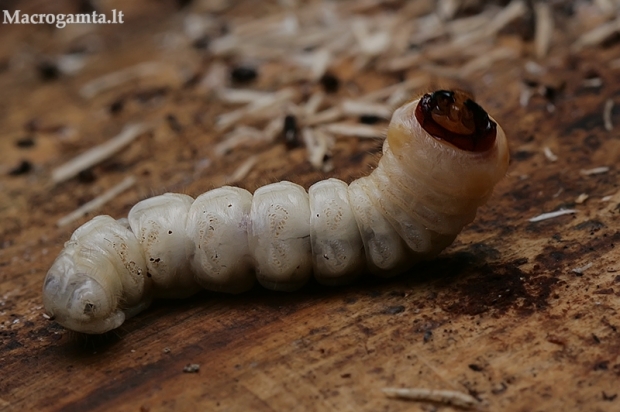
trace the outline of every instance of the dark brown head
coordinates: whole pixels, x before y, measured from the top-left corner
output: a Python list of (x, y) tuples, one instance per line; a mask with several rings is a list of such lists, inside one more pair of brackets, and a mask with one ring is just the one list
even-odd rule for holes
[(493, 147), (496, 137), (497, 124), (489, 118), (488, 114), (463, 91), (454, 91), (440, 90), (425, 95), (421, 98), (415, 111), (416, 118), (425, 131), (434, 137), (446, 141), (460, 149), (473, 152), (484, 152)]

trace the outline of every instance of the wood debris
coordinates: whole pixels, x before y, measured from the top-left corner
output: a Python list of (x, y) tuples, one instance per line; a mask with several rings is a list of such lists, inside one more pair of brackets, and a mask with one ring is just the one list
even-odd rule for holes
[(589, 195), (585, 193), (582, 193), (575, 199), (575, 203), (578, 204), (583, 204), (589, 197)]
[(513, 59), (517, 58), (519, 55), (518, 51), (511, 47), (499, 47), (495, 49), (471, 60), (460, 69), (461, 72), (458, 77), (467, 77), (477, 71), (487, 69), (493, 64), (500, 60)]
[(603, 82), (601, 78), (599, 77), (592, 77), (594, 78), (590, 78), (583, 80), (583, 85), (584, 87), (593, 88), (597, 88), (602, 86)]
[(583, 266), (575, 268), (574, 268), (570, 271), (579, 275), (583, 274), (585, 271), (593, 266), (593, 263), (591, 262), (589, 263), (588, 263)]
[(422, 388), (383, 388), (382, 390), (385, 395), (391, 398), (405, 399), (407, 400), (433, 402), (448, 405), (456, 406), (469, 409), (480, 405), (480, 402), (475, 398), (468, 394), (451, 390), (437, 390)]
[(612, 116), (612, 112), (614, 105), (614, 101), (611, 99), (607, 99), (605, 103), (603, 114), (603, 117), (605, 130), (610, 131), (614, 130), (613, 129)]
[(65, 226), (79, 219), (87, 214), (100, 208), (108, 202), (113, 199), (136, 183), (136, 178), (133, 176), (128, 176), (122, 181), (99, 196), (81, 206), (77, 209), (57, 221), (57, 226), (60, 227)]
[(560, 209), (560, 210), (552, 212), (544, 213), (537, 216), (529, 219), (530, 220), (528, 221), (533, 223), (542, 221), (555, 218), (561, 216), (569, 214), (573, 214), (577, 212), (577, 210), (573, 209)]
[(220, 62), (214, 62), (209, 68), (205, 75), (201, 79), (197, 87), (198, 91), (207, 94), (214, 90), (217, 90), (221, 88), (226, 84), (228, 72), (226, 65)]
[(341, 105), (343, 114), (350, 116), (356, 116), (369, 115), (387, 119), (391, 118), (393, 109), (389, 105), (375, 104), (362, 101), (347, 100), (342, 101)]
[(218, 130), (223, 131), (234, 125), (242, 119), (263, 119), (270, 118), (283, 113), (283, 103), (291, 102), (298, 92), (292, 88), (286, 88), (276, 92), (267, 94), (253, 101), (243, 108), (223, 114), (217, 119), (216, 126)]
[(582, 169), (579, 173), (585, 176), (601, 174), (607, 173), (610, 169), (609, 167), (605, 166), (600, 166), (602, 167), (597, 167), (590, 169)]
[(233, 104), (246, 104), (256, 102), (256, 101), (267, 100), (273, 96), (273, 93), (268, 92), (244, 89), (220, 88), (217, 92), (217, 97), (223, 102)]
[(372, 126), (346, 123), (332, 123), (322, 127), (322, 130), (335, 135), (359, 137), (366, 138), (383, 138), (386, 134), (386, 128), (381, 128)]
[(615, 5), (613, 0), (594, 0), (593, 2), (600, 10), (604, 15), (611, 16), (615, 14), (618, 6), (617, 1)]
[(217, 156), (222, 156), (236, 148), (243, 145), (271, 141), (276, 135), (269, 135), (258, 129), (253, 127), (240, 125), (236, 128), (224, 136), (224, 140), (216, 145), (213, 150), (214, 154)]
[(80, 90), (80, 94), (85, 98), (90, 99), (105, 91), (119, 86), (126, 83), (152, 76), (172, 73), (173, 76), (176, 76), (171, 67), (160, 62), (146, 62), (104, 75), (85, 84)]
[[(221, 102), (241, 106), (219, 116), (216, 121), (217, 132), (248, 130), (240, 127), (255, 128), (242, 139), (238, 132), (228, 136), (214, 149), (217, 156), (223, 156), (236, 146), (252, 140), (269, 141), (274, 129), (271, 120), (294, 114), (300, 129), (313, 128), (304, 132), (306, 141), (316, 143), (317, 130), (326, 135), (369, 137), (383, 137), (383, 128), (359, 124), (359, 116), (371, 116), (388, 121), (393, 110), (427, 86), (432, 75), (438, 75), (463, 80), (502, 60), (513, 60), (521, 56), (521, 48), (497, 41), (498, 33), (515, 22), (528, 18), (528, 8), (524, 0), (513, 0), (504, 7), (475, 3), (473, 14), (461, 13), (466, 6), (461, 0), (444, 0), (440, 2), (414, 2), (405, 4), (395, 13), (382, 11), (383, 1), (365, 0), (361, 2), (348, 1), (335, 3), (318, 2), (298, 3), (277, 10), (266, 16), (250, 20), (234, 17), (227, 21), (227, 32), (221, 35), (213, 18), (196, 14), (188, 16), (184, 22), (185, 35), (193, 41), (209, 35), (208, 51), (215, 58), (197, 87), (201, 92), (213, 92)], [(429, 74), (407, 76), (400, 82), (363, 94), (351, 93), (342, 99), (327, 99), (325, 93), (312, 90), (310, 94), (296, 93), (295, 83), (301, 81), (316, 84), (345, 60), (353, 61), (356, 69), (398, 72), (414, 68)], [(224, 66), (218, 62), (225, 59), (243, 62), (279, 63), (287, 67), (278, 90), (239, 89), (229, 86)], [(536, 54), (540, 58), (548, 53), (554, 27), (550, 6), (537, 4)], [(318, 145), (308, 154), (314, 166), (323, 145)], [(526, 104), (530, 96), (524, 96), (522, 101)]]
[(254, 155), (245, 160), (225, 181), (226, 184), (232, 184), (237, 183), (246, 177), (251, 170), (258, 161), (258, 156)]
[(122, 131), (116, 136), (104, 143), (96, 146), (81, 154), (52, 171), (52, 181), (56, 184), (60, 183), (75, 176), (82, 171), (91, 167), (110, 157), (131, 143), (139, 136), (149, 130), (150, 126), (143, 124), (131, 124), (124, 127)]
[(620, 31), (620, 17), (616, 18), (616, 19), (605, 24), (600, 25), (590, 31), (583, 34), (575, 41), (571, 47), (572, 51), (578, 51), (585, 47), (595, 46), (600, 44), (615, 33)]
[(309, 116), (301, 121), (301, 123), (307, 126), (311, 126), (326, 123), (332, 122), (338, 120), (342, 118), (344, 114), (341, 107), (334, 107), (314, 114)]
[(333, 168), (333, 164), (330, 162), (326, 162), (326, 157), (328, 157), (330, 151), (334, 144), (334, 140), (333, 137), (326, 134), (319, 128), (311, 129), (313, 128), (306, 128), (302, 129), (302, 137), (308, 152), (308, 160), (317, 170), (321, 170), (325, 172), (329, 172)]
[(188, 364), (183, 368), (183, 372), (186, 373), (198, 373), (200, 370), (200, 365), (198, 364)]
[[(520, 50), (495, 43), (497, 33), (513, 22), (526, 16), (527, 8), (523, 0), (514, 0), (504, 7), (481, 7), (476, 15), (458, 16), (462, 5), (460, 1), (446, 0), (438, 3), (433, 10), (432, 2), (412, 3), (402, 7), (399, 13), (378, 13), (370, 17), (363, 12), (384, 4), (376, 0), (367, 0), (363, 2), (345, 2), (333, 4), (321, 2), (295, 5), (254, 20), (230, 19), (227, 34), (214, 38), (209, 44), (209, 51), (216, 57), (234, 58), (240, 61), (277, 61), (293, 68), (292, 72), (286, 74), (283, 84), (301, 80), (316, 82), (334, 66), (351, 57), (356, 68), (399, 71), (417, 67), (451, 77), (465, 78), (488, 67), (498, 61), (520, 57)], [(253, 127), (266, 133), (267, 120), (294, 113), (300, 128), (320, 128), (323, 133), (345, 136), (383, 137), (383, 129), (348, 122), (349, 118), (368, 115), (388, 120), (394, 108), (411, 98), (414, 91), (428, 84), (429, 75), (418, 75), (364, 95), (351, 96), (339, 102), (325, 99), (325, 94), (314, 92), (305, 101), (299, 102), (300, 96), (285, 88), (272, 92), (247, 89), (234, 89), (224, 86), (223, 71), (214, 64), (200, 83), (200, 88), (208, 91), (214, 90), (221, 101), (244, 106), (223, 114), (216, 121), (217, 131), (224, 131), (251, 123)], [(213, 21), (200, 21), (195, 16), (185, 22), (185, 28), (193, 39), (213, 29)], [(459, 67), (439, 66), (435, 61), (452, 60), (456, 56), (471, 58)], [(234, 140), (216, 147), (216, 155), (224, 155), (234, 144)], [(553, 27), (548, 24), (541, 29), (541, 37), (552, 31)], [(307, 136), (314, 136), (311, 131), (305, 131), (306, 140), (317, 142)], [(420, 50), (408, 50), (414, 44)], [(317, 160), (315, 153), (308, 157)]]
[(489, 20), (489, 24), (483, 29), (486, 37), (494, 36), (502, 29), (512, 22), (524, 16), (528, 12), (525, 2), (521, 0), (512, 0), (506, 7), (502, 9), (494, 16)]
[(403, 90), (408, 93), (411, 93), (412, 90), (425, 86), (429, 82), (429, 77), (425, 75), (421, 75), (408, 79), (401, 83), (397, 83), (387, 87), (370, 92), (360, 97), (361, 100), (372, 101), (376, 101), (388, 98), (397, 92)]
[(551, 10), (551, 5), (546, 2), (537, 2), (534, 6), (534, 10), (536, 19), (535, 36), (535, 53), (537, 58), (542, 59), (547, 55), (551, 42), (554, 27), (554, 23)]
[(318, 110), (325, 98), (325, 93), (321, 91), (314, 93), (307, 101), (304, 107), (304, 111), (305, 111), (304, 115), (309, 116), (314, 115)]
[(557, 155), (555, 155), (549, 147), (544, 147), (543, 152), (545, 156), (548, 160), (552, 162), (556, 162), (558, 159)]

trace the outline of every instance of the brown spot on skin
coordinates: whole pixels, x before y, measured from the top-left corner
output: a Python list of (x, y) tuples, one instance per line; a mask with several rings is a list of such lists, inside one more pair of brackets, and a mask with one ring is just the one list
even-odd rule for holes
[(494, 146), (498, 126), (489, 117), (487, 113), (464, 92), (458, 91), (439, 90), (425, 95), (421, 98), (415, 111), (416, 118), (425, 131), (435, 138), (446, 141), (462, 150), (473, 152), (485, 152)]

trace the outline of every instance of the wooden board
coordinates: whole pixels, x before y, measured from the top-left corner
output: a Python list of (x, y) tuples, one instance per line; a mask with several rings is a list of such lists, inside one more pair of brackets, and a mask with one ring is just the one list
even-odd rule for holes
[[(529, 81), (532, 91), (548, 86), (546, 96), (535, 93), (526, 106), (521, 106), (525, 62), (533, 60), (527, 41), (519, 58), (501, 62), (457, 81), (476, 92), (477, 101), (500, 122), (510, 139), (512, 163), (508, 174), (477, 218), (440, 257), (392, 280), (365, 279), (348, 287), (326, 288), (312, 282), (297, 293), (278, 293), (256, 288), (247, 294), (232, 296), (204, 292), (183, 301), (160, 301), (113, 333), (95, 339), (76, 336), (44, 318), (40, 291), (45, 273), (71, 233), (86, 217), (59, 229), (55, 221), (132, 174), (138, 183), (95, 212), (121, 217), (140, 199), (166, 191), (180, 191), (195, 196), (226, 181), (250, 156), (258, 154), (256, 165), (237, 184), (250, 190), (284, 178), (306, 186), (329, 176), (349, 181), (370, 171), (379, 158), (381, 141), (339, 137), (332, 151), (334, 169), (327, 174), (316, 170), (306, 160), (306, 148), (287, 149), (282, 140), (239, 148), (224, 156), (213, 157), (213, 147), (223, 136), (214, 129), (216, 116), (233, 109), (200, 92), (195, 85), (164, 74), (126, 85), (88, 100), (78, 93), (87, 80), (144, 61), (187, 58), (196, 75), (203, 75), (211, 57), (199, 49), (163, 53), (155, 36), (178, 29), (181, 14), (169, 3), (146, 10), (137, 5), (130, 24), (98, 28), (102, 46), (78, 75), (42, 80), (37, 60), (67, 51), (69, 33), (30, 26), (0, 26), (0, 91), (0, 152), (0, 410), (127, 410), (350, 411), (453, 410), (452, 406), (387, 399), (380, 389), (387, 387), (415, 387), (456, 390), (478, 398), (482, 409), (493, 411), (620, 411), (620, 171), (619, 107), (620, 71), (611, 62), (620, 55), (616, 42), (569, 53), (569, 41), (556, 35), (550, 55), (539, 63), (550, 71)], [(77, 177), (57, 185), (50, 184), (51, 169), (117, 134), (125, 124), (150, 121), (154, 128), (116, 155)], [(358, 90), (370, 91), (418, 74), (418, 68), (390, 74), (358, 69), (347, 59), (332, 69), (343, 83), (334, 100)], [(265, 66), (254, 87), (276, 90), (280, 66)], [(534, 223), (529, 218), (562, 208), (575, 208), (576, 213)], [(445, 77), (434, 76), (416, 92), (456, 83)], [(603, 113), (607, 100), (617, 103), (611, 110), (612, 130), (605, 129)], [(221, 13), (221, 18), (250, 13), (245, 3)], [(570, 17), (558, 16), (560, 30), (572, 27)], [(189, 364), (200, 365), (197, 373), (183, 372)], [(546, 146), (558, 157), (553, 161), (543, 153)], [(318, 91), (320, 83), (300, 85)], [(575, 202), (583, 192), (589, 196), (583, 203)], [(601, 174), (583, 172), (605, 166)], [(500, 41), (513, 39), (508, 32)]]

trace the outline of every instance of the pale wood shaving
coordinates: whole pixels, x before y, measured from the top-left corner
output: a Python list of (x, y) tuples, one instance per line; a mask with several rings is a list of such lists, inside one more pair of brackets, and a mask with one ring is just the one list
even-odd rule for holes
[(589, 195), (585, 193), (582, 193), (575, 199), (575, 203), (578, 204), (583, 204), (589, 197)]
[(519, 98), (519, 102), (521, 107), (527, 107), (531, 98), (534, 93), (533, 92), (530, 88), (523, 85), (522, 84)]
[(529, 222), (538, 222), (550, 219), (569, 214), (573, 214), (577, 212), (577, 210), (573, 209), (560, 209), (560, 210), (552, 212), (544, 213), (537, 216), (529, 219)]
[(267, 125), (263, 131), (265, 138), (269, 141), (273, 141), (282, 130), (283, 125), (285, 116), (280, 116), (271, 120)]
[(115, 198), (121, 193), (128, 189), (136, 183), (136, 178), (133, 176), (128, 176), (122, 181), (99, 196), (81, 206), (80, 207), (57, 221), (57, 226), (61, 227), (67, 225), (98, 209), (111, 200)]
[(594, 4), (598, 7), (603, 14), (609, 16), (614, 15), (618, 10), (618, 8), (620, 5), (616, 0), (616, 4), (614, 4), (613, 0), (594, 0)]
[(263, 99), (267, 99), (273, 97), (274, 93), (270, 92), (259, 91), (247, 89), (220, 88), (217, 92), (217, 97), (222, 101), (226, 103), (235, 104), (246, 104), (254, 102)]
[(500, 47), (471, 60), (460, 69), (460, 77), (466, 77), (477, 71), (486, 69), (498, 61), (508, 59), (514, 59), (519, 57), (519, 52), (513, 48), (509, 47)]
[(207, 94), (213, 90), (217, 90), (221, 88), (226, 84), (228, 73), (228, 69), (225, 64), (220, 62), (216, 62), (212, 64), (207, 72), (201, 80), (197, 87), (197, 91)]
[(406, 90), (398, 89), (391, 94), (386, 101), (387, 106), (395, 109), (405, 103), (406, 101), (411, 100), (411, 92)]
[(584, 273), (585, 271), (593, 266), (593, 264), (591, 261), (583, 266), (575, 268), (574, 268), (571, 270), (572, 272), (580, 275)]
[(272, 117), (277, 113), (281, 111), (281, 107), (282, 103), (289, 102), (297, 95), (297, 91), (293, 88), (285, 88), (256, 100), (244, 107), (231, 112), (226, 113), (218, 117), (215, 125), (218, 130), (222, 131), (232, 126), (243, 118), (251, 118), (255, 119), (259, 118)]
[(494, 10), (488, 9), (476, 15), (474, 15), (452, 20), (446, 24), (447, 31), (454, 37), (473, 32), (484, 28), (489, 22), (495, 14)]
[(393, 110), (390, 106), (386, 105), (369, 103), (362, 100), (358, 101), (346, 99), (341, 104), (342, 110), (345, 115), (353, 116), (370, 115), (383, 118), (388, 120), (392, 115)]
[(599, 77), (593, 77), (595, 78), (591, 78), (583, 80), (583, 85), (584, 87), (595, 88), (601, 87), (603, 84), (603, 80)]
[[(80, 94), (84, 97), (90, 99), (105, 91), (119, 86), (126, 83), (149, 76), (158, 75), (171, 72), (172, 68), (169, 66), (160, 62), (146, 62), (111, 73), (90, 81), (80, 88)], [(176, 72), (172, 74), (176, 77)]]
[(526, 62), (524, 66), (526, 72), (532, 74), (537, 75), (541, 75), (547, 72), (547, 69), (539, 64), (535, 62), (530, 60), (530, 61)]
[(554, 23), (551, 11), (551, 5), (546, 2), (537, 2), (534, 6), (534, 10), (536, 19), (535, 34), (535, 53), (537, 58), (541, 59), (547, 55), (551, 41), (554, 28)]
[(231, 132), (225, 135), (223, 141), (219, 143), (214, 147), (213, 152), (216, 156), (222, 156), (236, 148), (245, 144), (261, 142), (266, 142), (270, 140), (266, 134), (262, 131), (253, 127), (245, 126), (242, 125), (237, 127)]
[(579, 172), (583, 175), (587, 176), (591, 175), (595, 175), (607, 173), (610, 169), (609, 167), (605, 166), (600, 166), (602, 167), (598, 167), (590, 169), (583, 169)]
[(423, 66), (422, 67), (428, 72), (442, 75), (446, 77), (457, 78), (465, 78), (480, 70), (485, 70), (498, 61), (509, 59), (515, 59), (519, 56), (519, 52), (513, 48), (503, 46), (495, 49), (487, 53), (477, 57), (471, 60), (459, 68), (440, 66), (432, 64)]
[(325, 94), (323, 91), (319, 91), (312, 94), (306, 103), (304, 107), (304, 115), (309, 116), (314, 115), (318, 110), (325, 98)]
[(545, 156), (548, 160), (552, 162), (556, 162), (558, 160), (558, 156), (554, 154), (552, 150), (548, 147), (544, 147), (543, 152)]
[(333, 163), (326, 161), (326, 157), (334, 143), (334, 139), (324, 133), (319, 129), (303, 128), (301, 132), (308, 154), (308, 160), (317, 170), (321, 170), (324, 172), (329, 172), (333, 167)]
[(386, 50), (392, 37), (389, 32), (381, 30), (374, 33), (371, 33), (368, 27), (368, 23), (366, 19), (355, 19), (351, 25), (351, 29), (357, 41), (357, 44), (362, 54), (369, 56), (375, 56), (380, 54)]
[(437, 13), (440, 17), (440, 18), (444, 20), (448, 20), (452, 19), (458, 10), (461, 4), (461, 0), (439, 0), (437, 7)]
[(447, 30), (444, 22), (435, 14), (429, 14), (431, 15), (423, 16), (416, 20), (415, 25), (417, 29), (410, 37), (410, 43), (419, 46), (446, 34)]
[(323, 48), (314, 52), (299, 54), (292, 58), (295, 62), (309, 69), (310, 73), (308, 77), (310, 80), (315, 81), (321, 78), (326, 72), (332, 61), (332, 56), (329, 50), (325, 48)]
[(209, 32), (216, 31), (219, 27), (217, 20), (210, 16), (203, 14), (190, 13), (183, 19), (183, 31), (188, 38), (193, 41), (199, 39)]
[(459, 59), (467, 57), (477, 57), (489, 52), (494, 46), (494, 42), (489, 40), (482, 40), (466, 46), (461, 43), (455, 42), (437, 45), (424, 51), (424, 57), (433, 60), (443, 60), (455, 58), (455, 57)]
[(451, 390), (437, 390), (422, 388), (383, 388), (382, 390), (385, 395), (391, 398), (403, 399), (417, 401), (433, 402), (448, 405), (457, 406), (463, 408), (472, 408), (480, 405), (480, 402), (475, 398), (468, 394)]
[(614, 130), (613, 129), (612, 117), (612, 113), (614, 105), (614, 101), (611, 99), (606, 99), (605, 104), (603, 112), (603, 117), (605, 130), (610, 131)]
[(420, 75), (404, 81), (404, 82), (395, 84), (373, 91), (361, 96), (359, 99), (369, 101), (375, 101), (387, 98), (389, 97), (399, 90), (403, 90), (410, 93), (414, 89), (422, 87), (428, 84), (429, 78), (427, 75)]
[(572, 51), (578, 51), (585, 47), (589, 47), (598, 45), (615, 33), (620, 30), (620, 16), (614, 20), (599, 26), (583, 34), (575, 41), (571, 47)]
[(342, 123), (334, 123), (322, 126), (324, 131), (337, 135), (346, 136), (350, 136), (366, 138), (384, 138), (386, 133), (386, 128), (381, 128), (365, 125)]
[(344, 114), (341, 107), (333, 107), (332, 108), (322, 111), (310, 116), (303, 120), (303, 125), (309, 126), (332, 122), (338, 120), (342, 118)]
[(411, 68), (412, 67), (422, 61), (423, 61), (422, 53), (418, 52), (412, 52), (407, 54), (389, 59), (379, 64), (378, 67), (379, 70), (388, 71), (399, 71)]
[(502, 29), (515, 20), (524, 16), (527, 12), (527, 7), (524, 1), (520, 0), (513, 0), (490, 20), (490, 24), (484, 28), (485, 37), (494, 36)]
[(94, 147), (76, 157), (64, 164), (52, 170), (52, 181), (57, 184), (73, 177), (82, 171), (91, 167), (110, 157), (132, 142), (139, 136), (149, 130), (150, 126), (143, 124), (132, 124), (124, 127), (122, 131), (116, 136), (104, 143)]
[(56, 59), (56, 63), (59, 71), (67, 75), (74, 75), (78, 73), (85, 67), (87, 59), (84, 55), (78, 54), (66, 54), (60, 56)]
[(282, 33), (295, 34), (298, 30), (299, 25), (296, 16), (288, 11), (281, 11), (272, 13), (262, 18), (257, 19), (253, 18), (247, 20), (243, 22), (232, 22), (231, 32), (237, 35), (247, 37), (259, 37), (275, 33)]
[(258, 156), (254, 155), (249, 158), (245, 161), (229, 176), (225, 180), (226, 184), (233, 184), (238, 182), (245, 178), (258, 161)]

